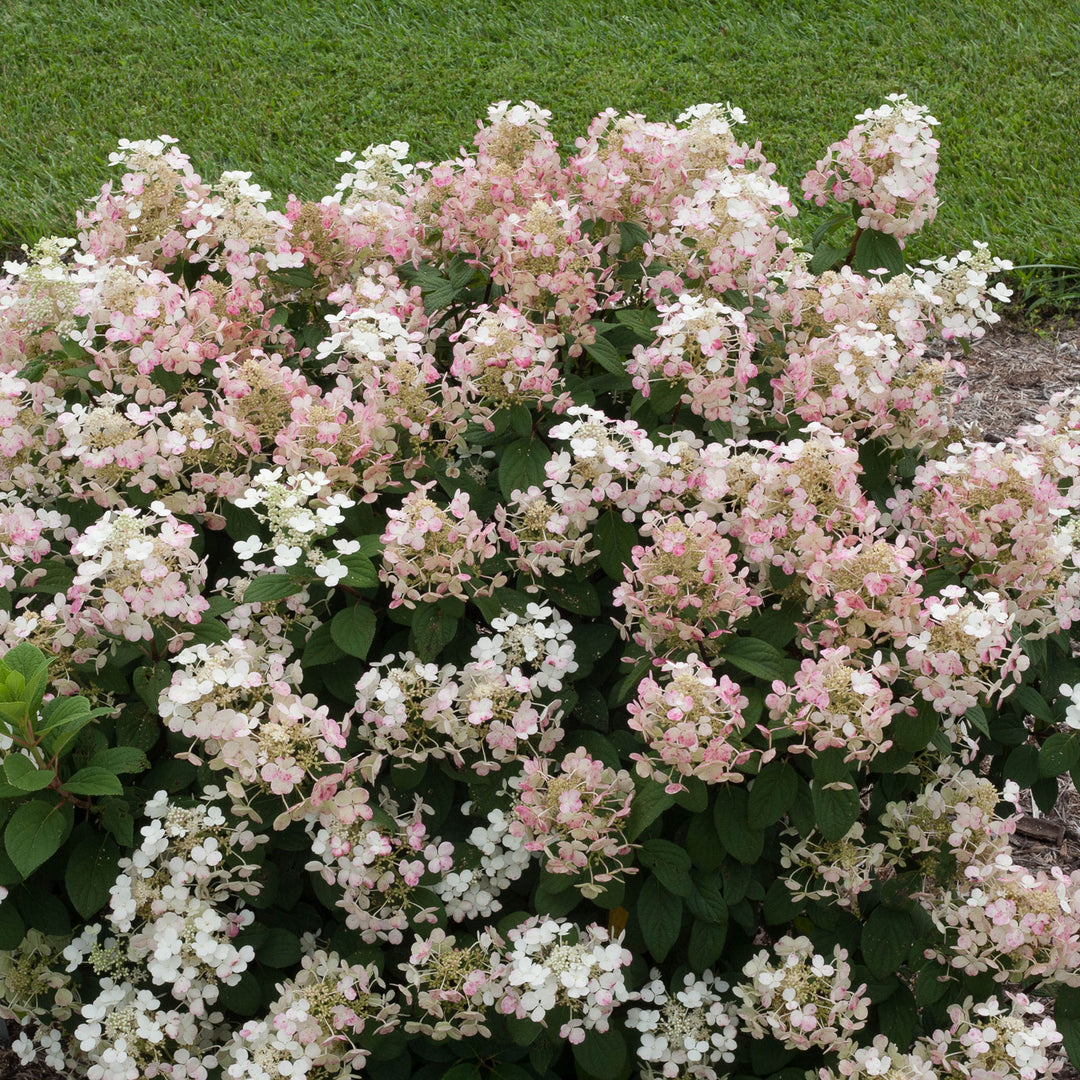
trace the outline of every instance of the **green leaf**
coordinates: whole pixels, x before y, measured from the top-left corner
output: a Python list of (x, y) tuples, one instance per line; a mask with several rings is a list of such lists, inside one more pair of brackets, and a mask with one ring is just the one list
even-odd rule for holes
[(41, 790), (49, 786), (55, 778), (55, 771), (47, 769), (38, 769), (30, 759), (18, 752), (10, 752), (3, 762), (3, 774), (8, 783), (22, 792), (27, 793)]
[[(0, 885), (7, 886), (17, 885), (23, 880), (22, 876), (11, 860), (4, 848), (0, 845)], [(1, 909), (5, 905), (0, 905)]]
[(59, 850), (70, 832), (73, 821), (73, 811), (70, 804), (56, 804), (41, 800), (34, 800), (17, 807), (6, 827), (4, 835), (4, 847), (15, 867), (25, 879)]
[(674, 797), (677, 805), (695, 815), (701, 814), (708, 807), (709, 795), (708, 786), (697, 777), (683, 777), (683, 789), (676, 793)]
[(116, 739), (121, 745), (135, 747), (145, 751), (152, 749), (160, 737), (162, 730), (160, 723), (156, 719), (156, 706), (153, 710), (154, 715), (137, 707), (124, 710), (116, 722)]
[(455, 291), (459, 292), (471, 284), (478, 273), (483, 274), (483, 270), (475, 265), (465, 261), (460, 255), (455, 255), (447, 265), (445, 271), (451, 285)]
[(504, 1061), (496, 1063), (490, 1075), (490, 1080), (534, 1080), (533, 1074), (523, 1067)]
[(101, 824), (111, 834), (118, 844), (125, 848), (133, 847), (134, 829), (134, 820), (127, 802), (121, 799), (112, 798), (103, 800), (99, 805), (101, 812)]
[(599, 616), (601, 612), (601, 601), (596, 588), (589, 581), (579, 581), (566, 575), (559, 577), (544, 575), (536, 579), (546, 599), (550, 600), (565, 611), (575, 614), (591, 617)]
[(751, 828), (764, 828), (778, 822), (794, 803), (798, 787), (798, 775), (793, 767), (785, 761), (776, 760), (764, 766), (752, 782), (748, 796), (747, 819)]
[(17, 948), (25, 936), (26, 927), (14, 904), (9, 902), (0, 903), (0, 950), (10, 952)]
[(625, 363), (623, 358), (612, 344), (603, 337), (598, 336), (594, 343), (585, 345), (585, 351), (587, 355), (605, 370), (614, 375), (627, 375)]
[(721, 883), (722, 879), (719, 870), (708, 872), (693, 870), (691, 874), (692, 889), (686, 899), (687, 905), (695, 919), (726, 926), (728, 921), (728, 906), (723, 894)]
[(188, 645), (203, 644), (207, 645), (224, 643), (231, 638), (232, 632), (221, 620), (204, 615), (200, 622), (190, 630), (185, 631), (186, 640)]
[(248, 604), (276, 601), (296, 594), (302, 591), (305, 584), (291, 575), (282, 573), (269, 573), (256, 578), (247, 587), (244, 593), (244, 602)]
[(867, 966), (876, 977), (883, 978), (896, 972), (906, 957), (915, 937), (915, 929), (907, 913), (890, 909), (884, 906), (877, 906), (864, 924), (861, 936), (862, 953)]
[(511, 430), (520, 437), (525, 438), (531, 437), (534, 419), (534, 414), (530, 408), (523, 404), (516, 404), (509, 409), (509, 422)]
[(378, 571), (368, 554), (361, 551), (337, 556), (339, 562), (347, 568), (347, 573), (341, 584), (358, 589), (378, 587), (379, 581)]
[(965, 711), (965, 719), (969, 725), (982, 734), (990, 737), (990, 731), (988, 721), (984, 710), (979, 706), (972, 706)]
[(513, 1015), (508, 1015), (505, 1020), (506, 1025), (512, 1041), (518, 1046), (529, 1046), (536, 1040), (544, 1029), (541, 1024), (524, 1018), (518, 1018)]
[(606, 1032), (602, 1033), (596, 1030), (587, 1031), (583, 1042), (573, 1046), (572, 1051), (574, 1059), (581, 1070), (596, 1080), (619, 1080), (626, 1069), (628, 1062), (628, 1054), (624, 1034), (616, 1027), (612, 1027)]
[(256, 951), (256, 958), (259, 962), (275, 968), (290, 968), (299, 963), (302, 951), (299, 937), (294, 933), (284, 928), (273, 928), (268, 931), (265, 939)]
[(750, 1045), (750, 1062), (755, 1076), (775, 1080), (790, 1080), (779, 1072), (795, 1055), (796, 1051), (787, 1047), (771, 1038), (755, 1039)]
[(621, 325), (630, 327), (644, 342), (651, 343), (656, 339), (655, 328), (660, 321), (659, 313), (653, 308), (620, 308), (615, 313), (615, 320)]
[(846, 209), (832, 215), (816, 228), (811, 237), (810, 246), (815, 249), (826, 236), (834, 232), (852, 219)]
[(861, 809), (858, 789), (850, 772), (843, 763), (837, 750), (835, 757), (832, 753), (824, 753), (815, 758), (813, 766), (814, 778), (811, 784), (811, 794), (817, 826), (823, 838), (830, 842), (840, 841), (857, 820)]
[(1048, 737), (1039, 749), (1038, 768), (1040, 777), (1056, 777), (1070, 771), (1080, 762), (1080, 740), (1076, 733), (1055, 732)]
[(889, 733), (898, 748), (912, 753), (916, 753), (925, 749), (941, 725), (941, 718), (930, 703), (921, 699), (917, 704), (917, 711), (914, 717), (902, 713), (894, 717), (889, 726)]
[(766, 642), (778, 649), (783, 649), (795, 638), (797, 631), (796, 625), (801, 616), (801, 610), (785, 604), (777, 608), (759, 608), (751, 615), (738, 622), (739, 629), (749, 638)]
[(738, 637), (721, 640), (722, 648), (720, 659), (732, 666), (759, 678), (769, 681), (786, 678), (789, 666), (783, 653), (774, 646), (764, 641), (751, 638)]
[(301, 662), (303, 668), (309, 668), (336, 662), (342, 658), (345, 654), (341, 648), (333, 641), (331, 623), (324, 623), (314, 629), (309, 637), (305, 646)]
[(609, 726), (609, 712), (606, 701), (602, 693), (593, 686), (583, 682), (577, 684), (578, 700), (572, 714), (585, 725), (599, 731), (606, 731)]
[(687, 850), (671, 841), (655, 838), (646, 841), (641, 845), (638, 856), (638, 862), (653, 873), (666, 890), (678, 896), (687, 897), (693, 890), (693, 884), (690, 877), (691, 860)]
[(22, 675), (27, 693), (25, 699), (36, 709), (39, 699), (35, 702), (34, 697), (47, 681), (48, 660), (41, 650), (27, 642), (23, 642), (7, 650), (0, 661), (3, 667)]
[(62, 784), (63, 790), (78, 795), (90, 796), (123, 794), (123, 786), (114, 773), (104, 768), (91, 766), (79, 770), (71, 777)]
[[(533, 896), (533, 909), (539, 914), (547, 914), (556, 918), (560, 918), (568, 914), (580, 901), (580, 896), (576, 889), (570, 888), (554, 888), (551, 878), (558, 878), (560, 875), (548, 875), (546, 879), (542, 879)], [(573, 884), (573, 878), (566, 876), (567, 884)]]
[(32, 717), (40, 706), (48, 678), (48, 661), (40, 650), (29, 643), (23, 642), (7, 651), (0, 662), (0, 681), (2, 688), (0, 699), (7, 707), (2, 710), (21, 726), (25, 724), (28, 717)]
[(624, 578), (624, 567), (632, 566), (632, 549), (642, 541), (637, 528), (632, 524), (624, 521), (621, 516), (613, 511), (607, 511), (598, 517), (593, 527), (593, 540), (595, 548), (599, 551), (598, 562), (606, 574), (616, 582), (622, 582)]
[(720, 841), (712, 815), (701, 813), (691, 818), (686, 835), (685, 844), (694, 867), (707, 871), (717, 869), (723, 861), (725, 850)]
[(1030, 788), (1039, 780), (1039, 752), (1035, 747), (1028, 745), (1021, 745), (1014, 748), (1009, 754), (1005, 761), (1003, 768), (1003, 777), (1007, 780), (1014, 780), (1023, 788)]
[(742, 787), (730, 783), (719, 786), (714, 807), (714, 820), (717, 833), (725, 849), (738, 861), (749, 865), (757, 862), (763, 850), (764, 834), (763, 829), (750, 827), (748, 816), (748, 794)]
[(251, 970), (247, 970), (240, 977), (239, 982), (232, 986), (222, 983), (219, 987), (218, 1006), (233, 1012), (242, 1017), (251, 1017), (261, 1013), (263, 1005), (262, 989), (259, 981)]
[(808, 269), (811, 274), (819, 275), (831, 269), (843, 258), (847, 251), (847, 247), (828, 244), (821, 244), (815, 251), (808, 265)]
[(138, 695), (154, 715), (158, 715), (159, 701), (161, 692), (171, 684), (171, 667), (165, 660), (154, 664), (137, 667), (132, 675), (132, 685)]
[(376, 615), (366, 603), (358, 603), (336, 613), (330, 623), (330, 631), (333, 642), (346, 654), (362, 659), (366, 658), (374, 639), (377, 622)]
[(313, 270), (309, 266), (279, 268), (269, 275), (272, 282), (286, 286), (291, 289), (300, 290), (309, 289), (314, 285), (315, 281)]
[(917, 1004), (924, 1007), (935, 1003), (943, 997), (947, 990), (950, 977), (949, 969), (932, 961), (920, 970), (916, 979), (915, 994)]
[(1055, 1002), (1054, 1017), (1055, 1023), (1063, 1038), (1063, 1045), (1070, 1062), (1075, 1067), (1080, 1068), (1080, 988), (1059, 985), (1055, 990)]
[(678, 938), (682, 926), (683, 900), (667, 891), (656, 877), (649, 877), (643, 884), (635, 906), (638, 922), (647, 948), (656, 962), (662, 963)]
[(535, 602), (533, 598), (527, 594), (509, 587), (504, 587), (496, 590), (492, 596), (472, 596), (469, 601), (476, 606), (485, 620), (490, 624), (492, 619), (499, 617), (506, 611), (520, 615), (525, 615), (529, 603)]
[(674, 804), (674, 797), (666, 793), (662, 785), (650, 780), (635, 780), (636, 789), (627, 820), (625, 837), (630, 841), (635, 840), (653, 821)]
[(852, 265), (858, 273), (868, 274), (881, 269), (888, 271), (885, 280), (905, 272), (906, 266), (902, 249), (894, 236), (867, 227), (859, 236)]
[(695, 920), (692, 926), (688, 948), (688, 959), (692, 970), (699, 974), (712, 967), (721, 956), (726, 939), (727, 925), (710, 922)]
[(481, 1076), (479, 1065), (474, 1062), (459, 1062), (447, 1071), (442, 1074), (442, 1080), (480, 1080)]
[(456, 636), (461, 621), (441, 605), (436, 603), (423, 603), (416, 608), (412, 622), (412, 634), (418, 657), (425, 662), (432, 662), (439, 654)]
[(1031, 686), (1018, 686), (1009, 697), (1005, 699), (1004, 704), (1016, 704), (1025, 712), (1030, 714), (1047, 724), (1054, 724), (1054, 718), (1051, 708), (1043, 696)]
[(552, 455), (543, 442), (537, 438), (515, 440), (502, 453), (498, 471), (499, 486), (504, 498), (509, 499), (515, 490), (525, 491), (532, 486), (541, 486), (546, 478), (545, 466)]
[(637, 222), (627, 221), (620, 221), (618, 225), (620, 236), (620, 255), (625, 255), (630, 251), (647, 243), (652, 239), (651, 234)]
[(80, 826), (80, 831), (73, 842), (65, 871), (65, 886), (69, 897), (75, 909), (82, 918), (88, 920), (108, 902), (110, 889), (117, 879), (120, 849), (110, 836), (97, 834), (92, 829)]
[(42, 724), (40, 730), (42, 737), (42, 744), (49, 753), (58, 757), (63, 755), (81, 730), (98, 717), (111, 713), (111, 709), (104, 707), (91, 709), (87, 700), (81, 697), (59, 698), (47, 704), (42, 711)]
[(31, 585), (24, 587), (24, 591), (45, 594), (52, 596), (58, 593), (66, 593), (74, 581), (75, 571), (74, 567), (58, 559), (43, 560), (37, 570), (44, 568), (46, 572)]
[(143, 751), (135, 747), (127, 746), (118, 746), (104, 749), (94, 754), (88, 763), (89, 766), (101, 768), (116, 774), (132, 774), (144, 771), (150, 767), (150, 763)]
[(626, 703), (635, 695), (641, 682), (649, 672), (652, 665), (652, 657), (647, 654), (636, 659), (628, 673), (619, 680), (608, 694), (608, 705), (613, 708)]
[(886, 999), (877, 1006), (881, 1032), (891, 1041), (900, 1046), (910, 1046), (919, 1030), (919, 1015), (914, 996), (906, 986), (901, 985)]

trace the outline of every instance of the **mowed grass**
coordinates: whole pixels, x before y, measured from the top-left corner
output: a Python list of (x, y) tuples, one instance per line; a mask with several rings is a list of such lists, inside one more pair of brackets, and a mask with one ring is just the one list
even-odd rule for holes
[(207, 179), (227, 169), (246, 169), (282, 203), (287, 192), (314, 199), (330, 192), (342, 168), (333, 161), (340, 151), (400, 138), (411, 143), (414, 160), (446, 158), (471, 141), (477, 120), (492, 100), (530, 98), (553, 111), (553, 130), (567, 150), (595, 114), (608, 106), (669, 120), (690, 103), (727, 100), (746, 110), (748, 138), (758, 139), (799, 202), (798, 178), (852, 125), (854, 115), (898, 90), (929, 106), (940, 120), (942, 212), (913, 248), (916, 256), (949, 252), (980, 238), (1014, 262), (1080, 263), (1080, 0), (944, 0), (916, 7), (871, 0), (698, 0), (692, 4), (659, 0), (353, 0), (4, 0), (0, 7), (0, 246), (73, 231), (75, 208), (114, 176), (106, 161), (118, 139), (172, 134)]

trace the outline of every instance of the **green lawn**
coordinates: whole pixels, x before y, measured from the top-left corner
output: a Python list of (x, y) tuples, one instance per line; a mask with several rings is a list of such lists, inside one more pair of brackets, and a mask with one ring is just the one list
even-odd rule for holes
[(204, 177), (242, 167), (282, 199), (288, 191), (316, 198), (333, 189), (338, 152), (400, 137), (410, 142), (416, 158), (446, 157), (471, 140), (476, 121), (493, 99), (530, 97), (554, 112), (554, 131), (566, 146), (607, 105), (665, 120), (696, 101), (729, 101), (743, 108), (783, 180), (798, 194), (798, 180), (829, 142), (845, 134), (855, 113), (899, 90), (928, 105), (940, 121), (942, 211), (915, 251), (926, 256), (982, 239), (1013, 261), (1080, 262), (1080, 2), (1076, 0), (941, 0), (910, 11), (874, 0), (747, 0), (680, 2), (657, 0), (396, 0), (2, 0), (0, 18), (0, 246), (71, 231), (75, 207), (111, 176), (106, 158), (118, 139), (174, 134)]

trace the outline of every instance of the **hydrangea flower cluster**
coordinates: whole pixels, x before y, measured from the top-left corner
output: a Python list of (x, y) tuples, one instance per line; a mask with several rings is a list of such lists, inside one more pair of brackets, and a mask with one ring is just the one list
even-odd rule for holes
[(434, 894), (417, 887), (430, 884), (453, 867), (454, 845), (446, 841), (429, 840), (422, 814), (423, 804), (418, 802), (410, 812), (399, 813), (389, 800), (377, 818), (359, 816), (349, 823), (327, 813), (307, 823), (312, 858), (304, 867), (319, 874), (327, 884), (342, 891), (335, 904), (345, 912), (347, 928), (358, 930), (366, 943), (382, 940), (398, 945), (410, 924), (435, 923)]
[(496, 949), (496, 942), (489, 932), (482, 933), (473, 944), (458, 946), (455, 938), (437, 927), (427, 938), (416, 937), (407, 964), (401, 965), (423, 1018), (406, 1022), (406, 1032), (424, 1034), (437, 1041), (447, 1038), (457, 1040), (479, 1034), (490, 1038), (490, 1032), (484, 1023), (487, 1013), (503, 995), (503, 977), (505, 968)]
[(839, 203), (854, 201), (862, 210), (857, 225), (895, 236), (900, 242), (935, 219), (939, 203), (935, 190), (939, 143), (932, 136), (932, 127), (938, 123), (925, 107), (914, 104), (904, 94), (891, 94), (883, 106), (857, 115), (857, 122), (845, 139), (831, 145), (827, 154), (805, 178), (802, 185), (805, 196), (823, 206), (830, 198)]
[(242, 806), (255, 794), (279, 795), (287, 806), (275, 823), (276, 828), (317, 806), (324, 813), (339, 806), (347, 817), (358, 812), (356, 794), (346, 782), (358, 764), (355, 759), (342, 759), (349, 725), (334, 720), (325, 705), (319, 705), (314, 695), (297, 693), (301, 672), (298, 663), (287, 664), (285, 657), (236, 636), (220, 644), (190, 646), (177, 656), (171, 682), (159, 696), (158, 712), (168, 728), (195, 741), (190, 760), (227, 773), (226, 791)]
[(630, 964), (632, 955), (602, 927), (592, 925), (579, 929), (563, 920), (532, 917), (509, 932), (506, 959), (507, 993), (498, 1006), (501, 1012), (541, 1022), (547, 1013), (559, 1007), (569, 1010), (570, 1018), (560, 1027), (559, 1036), (579, 1045), (589, 1030), (607, 1031), (613, 1009), (627, 1000), (628, 994), (622, 969)]
[(930, 1063), (947, 1074), (984, 1077), (988, 1080), (1029, 1080), (1052, 1075), (1061, 1068), (1062, 1062), (1050, 1056), (1061, 1037), (1052, 1019), (1031, 1019), (1043, 1016), (1044, 1006), (1022, 994), (1012, 994), (1006, 1008), (995, 996), (977, 1004), (971, 998), (949, 1009), (949, 1028), (933, 1031), (920, 1051)]
[(1005, 857), (986, 867), (972, 867), (953, 890), (930, 893), (923, 901), (943, 939), (941, 944), (928, 946), (928, 955), (969, 976), (991, 971), (996, 982), (1051, 983), (1080, 986), (1080, 871), (1067, 876), (1060, 868), (1032, 873)]
[(781, 417), (793, 413), (806, 423), (819, 422), (848, 439), (860, 437), (884, 438), (897, 447), (931, 446), (950, 434), (952, 407), (959, 401), (959, 392), (948, 388), (946, 381), (953, 369), (951, 365), (926, 358), (922, 344), (902, 349), (893, 335), (861, 321), (852, 326), (837, 326), (828, 336), (813, 336), (799, 351), (790, 351), (780, 375), (770, 381), (774, 392), (773, 412)]
[(63, 951), (69, 974), (88, 967), (101, 979), (96, 997), (82, 1001), (74, 1037), (94, 1080), (113, 1080), (152, 1073), (186, 1057), (190, 1048), (208, 1037), (221, 1022), (222, 1013), (214, 1010), (223, 986), (235, 986), (254, 959), (253, 946), (234, 942), (240, 932), (254, 921), (254, 911), (236, 899), (259, 896), (258, 865), (246, 860), (266, 838), (257, 836), (245, 824), (227, 818), (217, 802), (224, 793), (209, 788), (202, 803), (189, 808), (170, 804), (166, 791), (159, 791), (145, 806), (150, 822), (141, 829), (142, 841), (131, 858), (120, 860), (121, 872), (111, 890), (107, 926), (89, 924)]
[(481, 637), (471, 649), (471, 660), (463, 666), (424, 664), (413, 653), (385, 657), (380, 665), (373, 665), (356, 685), (355, 730), (362, 744), (372, 752), (364, 759), (363, 774), (374, 778), (385, 761), (392, 761), (404, 754), (416, 763), (431, 757), (451, 759), (458, 767), (467, 764), (482, 776), (535, 751), (546, 754), (554, 749), (562, 735), (557, 700), (550, 696), (562, 688), (562, 679), (577, 670), (573, 642), (568, 640), (569, 622), (558, 617), (548, 605), (528, 603), (523, 617), (507, 611), (492, 620), (492, 635)]
[[(527, 848), (523, 838), (511, 831), (515, 820), (498, 807), (487, 814), (486, 824), (475, 827), (469, 834), (457, 864), (451, 871), (444, 873), (433, 887), (445, 905), (448, 918), (458, 923), (477, 917), (487, 917), (503, 908), (499, 895), (524, 875), (535, 855)], [(463, 805), (463, 814), (472, 811), (471, 802)]]
[(488, 577), (480, 572), (483, 562), (495, 556), (494, 523), (484, 524), (472, 508), (467, 492), (458, 492), (444, 511), (428, 494), (432, 484), (418, 486), (404, 499), (400, 510), (388, 510), (388, 526), (381, 539), (384, 546), (380, 577), (393, 588), (392, 606), (414, 607), (419, 602), (444, 596), (462, 599), (469, 595), (489, 594), (507, 581), (505, 575), (497, 573)]
[(628, 370), (633, 377), (633, 385), (647, 397), (651, 382), (662, 381), (685, 386), (681, 401), (707, 420), (730, 422), (736, 431), (748, 428), (751, 417), (763, 416), (765, 399), (750, 383), (759, 372), (752, 359), (755, 340), (748, 328), (745, 315), (712, 297), (706, 299), (686, 293), (674, 304), (657, 306), (663, 320), (655, 329), (658, 341), (650, 347), (638, 346)]
[[(795, 231), (796, 209), (738, 108), (705, 103), (664, 124), (607, 110), (564, 159), (538, 104), (498, 102), (455, 160), (410, 165), (404, 143), (342, 154), (338, 188), (319, 202), (289, 197), (281, 211), (247, 172), (203, 180), (169, 138), (121, 144), (120, 173), (78, 217), (78, 238), (43, 240), (0, 280), (0, 581), (11, 601), (0, 606), (0, 881), (0, 1015), (27, 1024), (16, 1053), (92, 1080), (253, 1080), (480, 1071), (611, 1076), (635, 1068), (651, 1080), (818, 1068), (821, 1076), (1033, 1078), (1049, 1072), (1056, 1031), (1025, 1002), (984, 1001), (987, 985), (1015, 980), (1069, 1001), (1080, 965), (1080, 879), (1012, 863), (999, 777), (1021, 775), (1042, 805), (1075, 762), (1080, 678), (1068, 632), (1080, 621), (1080, 405), (1073, 395), (997, 446), (961, 438), (952, 418), (965, 386), (951, 343), (978, 339), (1009, 295), (985, 246), (909, 268), (900, 246), (935, 210), (936, 145), (926, 111), (898, 97), (867, 115), (805, 181), (806, 194), (856, 204), (859, 233), (825, 273)], [(893, 274), (869, 265), (866, 250), (888, 252)]]
[[(268, 547), (273, 550), (272, 566), (280, 570), (297, 566), (301, 559), (331, 588), (348, 575), (348, 567), (337, 557), (328, 558), (317, 547), (318, 541), (329, 536), (332, 530), (343, 521), (343, 510), (354, 505), (354, 500), (339, 492), (322, 493), (332, 485), (324, 473), (300, 473), (281, 483), (282, 469), (260, 470), (252, 486), (232, 502), (237, 506), (253, 510), (259, 518), (268, 524), (272, 534), (269, 544), (264, 544), (260, 537), (254, 535), (236, 544), (237, 553), (249, 571), (255, 566), (248, 563)], [(356, 541), (335, 540), (334, 546), (338, 554), (352, 554), (359, 549)]]
[(856, 915), (859, 911), (859, 895), (869, 891), (879, 876), (884, 876), (887, 859), (886, 845), (881, 842), (868, 843), (862, 822), (856, 822), (839, 841), (827, 841), (818, 836), (800, 837), (793, 830), (785, 835), (782, 842), (781, 865), (790, 872), (785, 881), (795, 900), (832, 898), (838, 906), (850, 909)]
[(279, 987), (280, 996), (270, 1004), (266, 1019), (247, 1022), (220, 1052), (220, 1062), (225, 1065), (224, 1075), (233, 1080), (277, 1080), (278, 1076), (311, 1077), (347, 1069), (362, 1069), (377, 1038), (388, 1034), (398, 1025), (399, 1006), (393, 1002), (393, 991), (387, 992), (373, 965), (348, 964), (335, 953), (318, 950), (303, 957), (298, 975)]
[(545, 867), (550, 873), (575, 875), (580, 893), (591, 898), (600, 895), (608, 882), (620, 880), (623, 874), (631, 871), (624, 864), (631, 847), (624, 837), (625, 821), (630, 812), (634, 788), (632, 777), (624, 770), (616, 771), (590, 756), (581, 746), (558, 762), (538, 758), (525, 762), (522, 774), (509, 782), (518, 796), (509, 832), (522, 839), (526, 850), (543, 852), (546, 857)]
[(502, 305), (489, 312), (482, 311), (466, 322), (457, 334), (450, 374), (458, 378), (469, 406), (471, 419), (481, 421), (489, 430), (493, 430), (492, 414), (500, 408), (553, 402), (558, 398), (562, 381), (554, 349), (534, 328), (534, 324), (512, 307)]
[(893, 745), (887, 733), (893, 718), (904, 706), (895, 702), (889, 685), (894, 673), (877, 652), (869, 663), (853, 662), (851, 651), (847, 646), (822, 649), (820, 659), (805, 659), (794, 677), (794, 688), (778, 680), (766, 700), (772, 720), (783, 720), (784, 727), (799, 736), (799, 741), (789, 744), (789, 751), (819, 753), (833, 748), (844, 750), (844, 760), (869, 760)]
[(183, 642), (181, 627), (198, 623), (209, 605), (202, 592), (206, 571), (190, 545), (195, 533), (193, 526), (179, 521), (157, 501), (146, 513), (133, 508), (106, 512), (95, 524), (91, 525), (72, 543), (71, 550), (78, 564), (68, 597), (71, 613), (79, 618), (88, 633), (114, 635), (130, 641), (152, 641), (157, 626), (176, 626), (168, 646), (179, 650)]
[(887, 1080), (933, 1080), (938, 1075), (928, 1057), (919, 1052), (918, 1046), (915, 1053), (904, 1053), (883, 1034), (875, 1037), (870, 1045), (856, 1047), (838, 1061), (834, 1069), (824, 1067), (818, 1070), (819, 1080), (863, 1080), (870, 1077), (881, 1077)]
[(629, 728), (638, 732), (649, 748), (649, 753), (633, 755), (638, 775), (664, 782), (669, 795), (683, 789), (682, 778), (693, 776), (707, 783), (739, 782), (744, 776), (737, 769), (753, 759), (766, 762), (772, 754), (744, 745), (742, 737), (747, 730), (753, 730), (742, 714), (750, 702), (726, 674), (715, 679), (711, 669), (694, 653), (685, 661), (665, 660), (659, 669), (665, 680), (661, 683), (649, 675), (639, 683), (636, 699), (627, 704)]
[(832, 961), (816, 952), (810, 938), (784, 936), (773, 946), (777, 960), (772, 960), (767, 950), (762, 950), (743, 966), (742, 972), (748, 981), (734, 985), (733, 991), (742, 1002), (738, 1012), (748, 1032), (756, 1039), (770, 1035), (791, 1049), (818, 1047), (826, 1051), (843, 1052), (852, 1046), (852, 1035), (866, 1025), (868, 1013), (865, 985), (853, 989), (846, 950), (839, 946), (834, 949)]
[(740, 618), (745, 617), (762, 600), (745, 581), (749, 568), (738, 568), (738, 558), (717, 522), (700, 512), (653, 521), (651, 544), (635, 546), (632, 552), (633, 566), (625, 569), (624, 582), (615, 588), (614, 603), (627, 611), (623, 633), (641, 647), (660, 655), (681, 647), (699, 648), (712, 655), (722, 647), (722, 638)]
[(628, 1009), (627, 1026), (641, 1034), (637, 1055), (643, 1066), (642, 1075), (649, 1079), (686, 1077), (695, 1080), (718, 1080), (717, 1066), (733, 1063), (738, 1028), (735, 1010), (724, 1002), (729, 985), (707, 970), (700, 979), (691, 974), (684, 976), (682, 989), (670, 993), (657, 969), (653, 969), (648, 983), (633, 995), (633, 1000), (644, 1003)]

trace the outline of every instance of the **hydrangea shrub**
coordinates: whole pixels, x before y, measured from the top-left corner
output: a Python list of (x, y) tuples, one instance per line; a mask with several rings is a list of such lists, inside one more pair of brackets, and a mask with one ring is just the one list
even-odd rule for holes
[(93, 1080), (271, 1080), (369, 1075), (384, 1080), (471, 1080), (945, 1077), (1034, 1080), (1060, 1068), (1060, 1043), (1080, 1062), (1080, 874), (1024, 870), (1009, 855), (1021, 788), (1046, 810), (1080, 762), (1080, 670), (1072, 651), (1079, 606), (1080, 404), (1062, 397), (1012, 439), (990, 444), (952, 418), (964, 390), (962, 356), (1009, 295), (985, 246), (908, 266), (904, 243), (938, 212), (936, 120), (895, 95), (827, 150), (803, 183), (806, 199), (829, 210), (800, 233), (796, 207), (733, 107), (696, 105), (671, 125), (604, 111), (564, 155), (534, 103), (493, 105), (470, 150), (450, 162), (410, 164), (403, 143), (346, 155), (336, 193), (278, 211), (246, 172), (204, 181), (170, 139), (122, 143), (111, 161), (122, 172), (77, 216), (78, 239), (44, 239), (0, 281), (0, 1016), (19, 1023), (17, 1054)]

